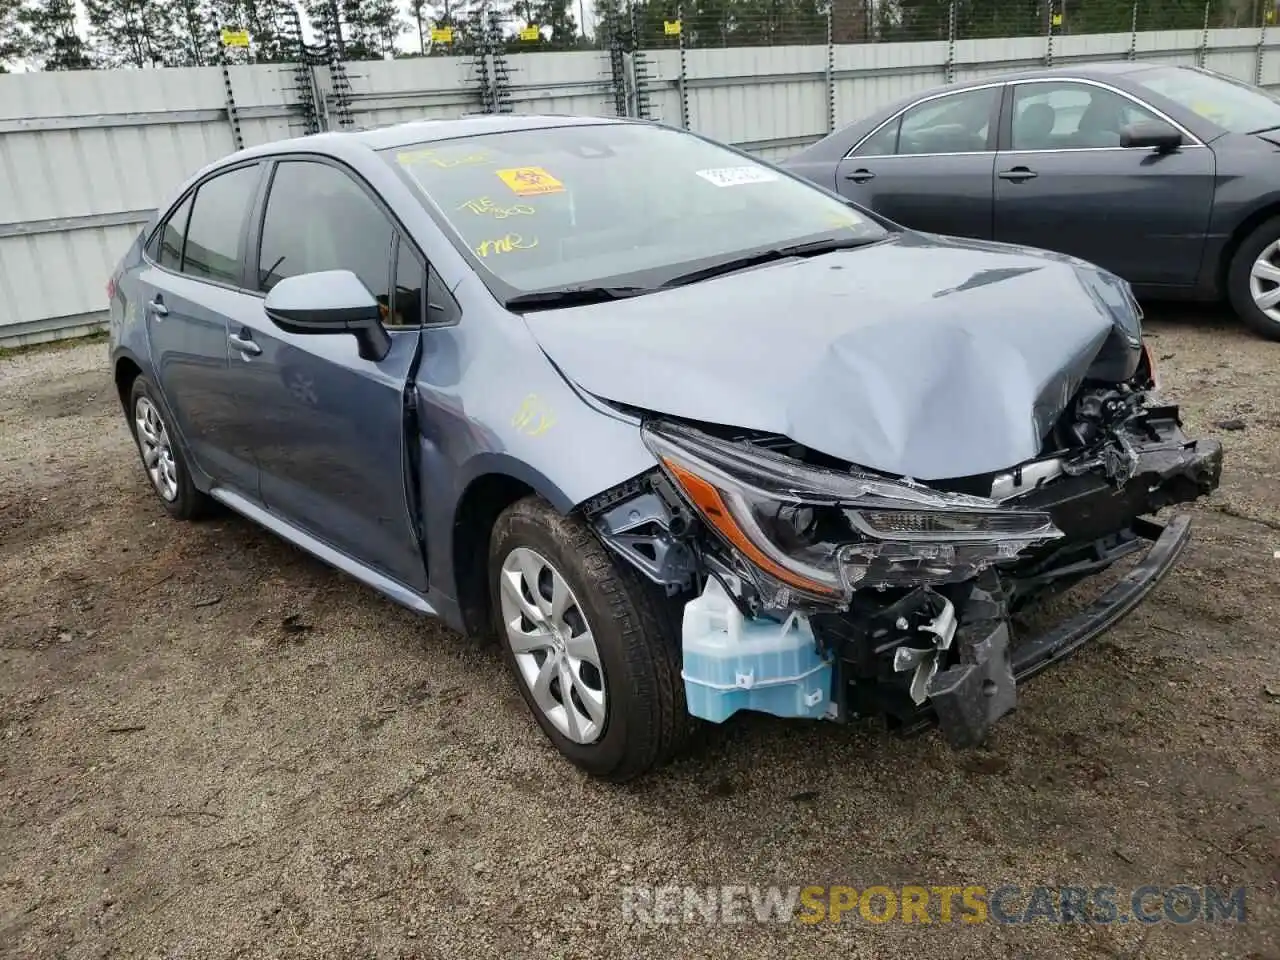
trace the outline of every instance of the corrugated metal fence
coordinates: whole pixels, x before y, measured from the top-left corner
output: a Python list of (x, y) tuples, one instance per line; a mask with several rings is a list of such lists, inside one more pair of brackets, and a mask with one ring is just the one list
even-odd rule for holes
[[(345, 64), (350, 97), (335, 98), (332, 69), (274, 65), (0, 75), (0, 346), (86, 333), (103, 323), (106, 277), (140, 225), (178, 183), (199, 167), (238, 148), (306, 133), (309, 101), (317, 105), (322, 127), (381, 125), (422, 118), (450, 118), (482, 109), (484, 94), (472, 58), (433, 57)], [(1037, 65), (1132, 58), (1201, 65), (1265, 86), (1280, 86), (1280, 32), (1261, 28), (1067, 36), (1045, 37), (904, 43), (644, 51), (648, 113), (776, 160), (894, 98), (946, 82)], [(512, 82), (505, 94), (513, 111), (613, 115), (618, 98), (608, 58), (598, 51), (514, 55), (507, 58)]]

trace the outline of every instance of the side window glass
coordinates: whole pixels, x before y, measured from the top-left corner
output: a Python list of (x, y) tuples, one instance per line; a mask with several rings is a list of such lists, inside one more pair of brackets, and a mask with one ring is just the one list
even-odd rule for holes
[(872, 135), (861, 143), (852, 155), (860, 157), (893, 155), (898, 152), (897, 147), (898, 136), (902, 118), (898, 117), (883, 126)]
[(426, 272), (409, 242), (401, 239), (398, 244), (391, 307), (385, 319), (386, 325), (396, 327), (415, 327), (422, 325), (424, 314), (423, 298)]
[(174, 211), (152, 240), (151, 257), (162, 266), (175, 271), (180, 270), (183, 243), (193, 199), (189, 195)]
[(916, 105), (905, 112), (901, 121), (897, 153), (905, 155), (987, 151), (991, 116), (996, 100), (1000, 93), (1001, 87), (989, 87), (952, 94)]
[(240, 243), (245, 220), (258, 188), (260, 169), (256, 164), (216, 176), (202, 184), (197, 190), (187, 229), (181, 271), (198, 278), (239, 285), (241, 281), (241, 258)]
[(268, 291), (283, 278), (314, 272), (343, 269), (353, 271), (383, 307), (390, 309), (391, 248), (395, 233), (391, 222), (357, 183), (343, 171), (327, 164), (308, 161), (284, 161), (277, 166), (267, 202), (257, 268), (259, 289)]
[(1038, 150), (1119, 147), (1122, 129), (1128, 124), (1156, 119), (1154, 115), (1127, 98), (1104, 88), (1078, 83), (1019, 84), (1014, 91), (1011, 145), (1013, 150)]
[(428, 268), (427, 289), (427, 325), (445, 325), (459, 322), (461, 318), (461, 308), (439, 275), (434, 268)]

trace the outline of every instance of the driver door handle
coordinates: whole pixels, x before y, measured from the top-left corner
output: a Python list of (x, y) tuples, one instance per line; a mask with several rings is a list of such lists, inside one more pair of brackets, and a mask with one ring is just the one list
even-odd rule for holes
[(168, 315), (168, 310), (161, 299), (158, 297), (147, 303), (147, 309), (153, 315), (158, 318), (162, 318)]
[(1016, 166), (1008, 170), (1001, 171), (997, 174), (999, 178), (1014, 182), (1022, 182), (1036, 177), (1039, 175), (1026, 166)]
[(244, 355), (246, 360), (250, 356), (256, 356), (262, 354), (262, 348), (250, 339), (246, 339), (237, 334), (231, 334), (228, 338), (229, 344)]
[(866, 168), (859, 168), (845, 175), (845, 179), (850, 180), (856, 183), (863, 183), (875, 178), (875, 174)]

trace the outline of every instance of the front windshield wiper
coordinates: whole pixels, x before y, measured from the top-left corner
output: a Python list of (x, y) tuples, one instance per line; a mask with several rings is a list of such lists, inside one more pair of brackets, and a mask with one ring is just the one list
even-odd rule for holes
[(535, 309), (565, 307), (598, 303), (627, 298), (651, 292), (657, 288), (634, 286), (579, 286), (539, 290), (513, 296), (505, 301), (504, 305), (509, 309)]
[(1272, 132), (1280, 129), (1280, 124), (1279, 124), (1253, 130), (1247, 131), (1247, 135), (1255, 135)]
[(662, 287), (680, 286), (699, 282), (770, 262), (797, 257), (810, 257), (845, 249), (850, 249), (878, 242), (881, 237), (842, 238), (827, 238), (760, 250), (716, 263), (712, 265), (673, 277), (663, 282)]

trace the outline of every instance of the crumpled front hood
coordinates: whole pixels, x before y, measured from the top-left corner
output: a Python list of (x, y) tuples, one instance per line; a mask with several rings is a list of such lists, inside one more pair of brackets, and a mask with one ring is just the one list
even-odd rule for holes
[(1072, 258), (1014, 247), (906, 233), (874, 246), (770, 265), (705, 282), (617, 302), (529, 314), (526, 323), (543, 349), (568, 378), (598, 397), (669, 416), (784, 435), (815, 450), (862, 466), (923, 481), (969, 476), (1004, 469), (1038, 455), (1044, 435), (1072, 397), (1109, 338), (1138, 335), (1138, 315), (1126, 289), (1116, 278)]

